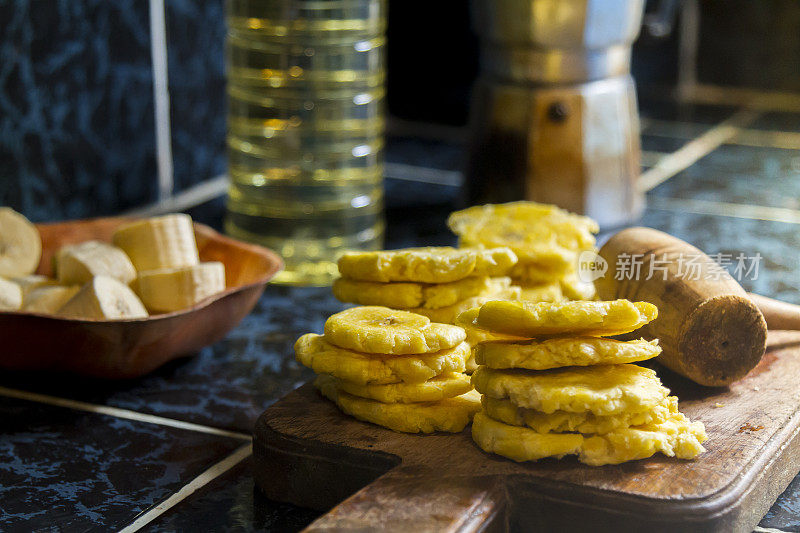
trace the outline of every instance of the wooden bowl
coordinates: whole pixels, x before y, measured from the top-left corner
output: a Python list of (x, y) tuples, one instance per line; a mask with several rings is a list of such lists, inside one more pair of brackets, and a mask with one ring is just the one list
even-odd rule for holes
[[(0, 312), (0, 368), (20, 370), (50, 370), (106, 378), (130, 378), (144, 375), (171, 360), (194, 352), (221, 339), (251, 311), (269, 280), (284, 266), (279, 256), (266, 248), (244, 243), (224, 236), (204, 225), (195, 223), (194, 228), (201, 261), (222, 261), (226, 271), (226, 290), (184, 310), (142, 318), (104, 321), (69, 319), (23, 312)], [(89, 220), (37, 225), (42, 238), (42, 257), (37, 273), (52, 276), (52, 256), (62, 245), (89, 240), (109, 241), (114, 229), (131, 218), (102, 218)]]

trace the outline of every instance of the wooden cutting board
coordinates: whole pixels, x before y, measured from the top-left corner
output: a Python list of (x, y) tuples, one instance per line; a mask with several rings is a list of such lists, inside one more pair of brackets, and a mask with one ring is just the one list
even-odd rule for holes
[(409, 435), (395, 432), (344, 416), (307, 383), (268, 409), (258, 420), (254, 434), (255, 481), (268, 498), (330, 511), (312, 524), (308, 530), (483, 531), (505, 530), (520, 531), (751, 531), (800, 469), (800, 332), (770, 332), (767, 354), (749, 376), (728, 388), (706, 389), (659, 368), (659, 375), (680, 399), (680, 407), (691, 419), (703, 421), (708, 431), (707, 452), (692, 462), (659, 456), (621, 465), (594, 467), (582, 465), (573, 458), (520, 464), (482, 451), (471, 440), (469, 428), (460, 434)]

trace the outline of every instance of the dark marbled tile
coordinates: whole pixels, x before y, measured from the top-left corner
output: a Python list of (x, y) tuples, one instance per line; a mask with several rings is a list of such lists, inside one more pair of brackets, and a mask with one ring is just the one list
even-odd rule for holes
[(745, 276), (740, 281), (746, 290), (800, 305), (800, 235), (797, 224), (723, 216), (694, 214), (690, 212), (647, 209), (640, 223), (667, 232), (692, 244), (708, 254), (730, 254), (734, 257), (741, 253), (748, 257), (761, 254), (757, 277)]
[[(425, 245), (453, 245), (456, 237), (446, 228), (446, 217), (453, 211), (460, 207), (461, 189), (454, 186), (423, 183), (405, 180), (386, 178), (384, 182), (385, 190), (385, 216), (387, 223), (385, 245), (387, 249)], [(204, 223), (222, 232), (222, 221), (225, 215), (225, 197), (220, 197), (185, 211), (196, 221)]]
[(747, 127), (754, 129), (770, 130), (788, 132), (800, 132), (800, 113), (796, 112), (769, 112), (764, 114)]
[(447, 185), (430, 184), (387, 178), (385, 182), (385, 214), (387, 225), (385, 244), (386, 249), (420, 246), (454, 246), (457, 238), (447, 229), (446, 221), (449, 214), (460, 207), (461, 195), (461, 188)]
[[(385, 218), (387, 223), (385, 245), (386, 249), (427, 245), (453, 245), (456, 237), (446, 228), (446, 217), (453, 211), (461, 207), (462, 191), (460, 187), (428, 183), (388, 177), (384, 179)], [(185, 211), (195, 220), (211, 226), (221, 232), (225, 212), (225, 197), (220, 197)], [(395, 161), (402, 162), (413, 160), (418, 156), (414, 145), (394, 144), (390, 142), (387, 151)], [(450, 145), (448, 158), (454, 159), (458, 157), (462, 150), (460, 146)]]
[(800, 4), (795, 0), (772, 0), (768, 2), (753, 2), (749, 0), (711, 0), (698, 3), (700, 25), (697, 61), (697, 75), (700, 83), (716, 85), (755, 88), (771, 91), (800, 91), (800, 32), (796, 31), (800, 23)]
[(200, 351), (197, 355), (170, 363), (146, 377), (127, 381), (101, 381), (34, 374), (4, 373), (0, 380), (6, 386), (72, 398), (248, 433), (258, 415), (273, 402), (313, 377), (312, 372), (295, 362), (293, 345), (298, 337), (307, 332), (321, 333), (325, 318), (342, 309), (343, 305), (334, 299), (329, 288), (292, 288), (269, 286), (251, 315), (245, 318), (225, 339)]
[[(459, 207), (455, 204), (443, 204), (436, 206), (410, 207), (394, 209), (388, 209), (386, 213), (387, 227), (385, 247), (389, 249), (422, 246), (456, 246), (457, 237), (447, 229), (446, 222), (448, 215)], [(398, 223), (401, 219), (403, 223)]]
[[(440, 246), (455, 245), (455, 236), (446, 228), (446, 219), (450, 212), (460, 208), (463, 200), (461, 187), (452, 185), (429, 183), (387, 177), (384, 182), (387, 229), (386, 238), (386, 248), (394, 248), (435, 245)], [(462, 168), (466, 150), (463, 144), (456, 142), (437, 142), (417, 140), (406, 137), (390, 136), (387, 141), (386, 160), (390, 162), (448, 171), (457, 171)]]
[(702, 123), (682, 122), (665, 121), (657, 120), (650, 121), (643, 116), (641, 132), (643, 135), (660, 137), (671, 137), (688, 140), (693, 139), (706, 132), (714, 126), (713, 124)]
[(0, 531), (68, 530), (73, 531), (106, 531), (119, 529), (131, 521), (140, 513), (179, 490), (186, 483), (242, 445), (243, 441), (8, 398), (0, 396), (0, 418), (4, 421), (0, 436)]
[[(294, 360), (293, 344), (300, 335), (309, 332), (321, 333), (327, 317), (345, 307), (333, 297), (329, 288), (294, 288), (269, 285), (252, 313), (221, 341), (200, 351), (197, 355), (170, 363), (145, 378), (112, 382), (24, 373), (3, 373), (0, 380), (6, 386), (73, 398), (249, 433), (256, 418), (269, 405), (313, 376), (311, 372)], [(417, 194), (430, 199), (439, 188), (440, 202), (428, 205), (399, 207), (387, 210), (389, 224), (388, 247), (455, 244), (455, 238), (446, 228), (445, 219), (453, 209), (457, 189), (410, 182), (393, 184), (405, 194)], [(220, 198), (189, 210), (197, 220), (217, 226), (224, 211), (224, 200)]]
[[(460, 199), (461, 187), (447, 184), (434, 184), (406, 179), (396, 179), (389, 177), (384, 179), (384, 194), (386, 210), (402, 210), (412, 208), (424, 208), (456, 205)], [(414, 220), (411, 212), (407, 214), (403, 223)]]
[(640, 116), (652, 119), (687, 123), (716, 124), (728, 118), (738, 110), (735, 106), (694, 104), (659, 98), (639, 97), (639, 106)]
[[(313, 374), (294, 360), (293, 344), (298, 337), (307, 332), (321, 333), (327, 317), (345, 307), (333, 297), (329, 288), (294, 288), (269, 285), (252, 313), (221, 341), (200, 351), (197, 355), (170, 363), (150, 375), (140, 379), (112, 382), (24, 373), (3, 373), (0, 382), (6, 386), (83, 400), (249, 433), (256, 418), (265, 408), (285, 394), (311, 378)], [(391, 208), (386, 212), (389, 223), (388, 247), (455, 244), (455, 237), (446, 229), (445, 218), (453, 210), (457, 189), (434, 185), (386, 180), (404, 194), (430, 199), (439, 194), (439, 201), (426, 205)], [(224, 199), (218, 198), (189, 211), (197, 220), (218, 227), (224, 212)]]
[[(446, 219), (449, 214), (460, 207), (461, 188), (457, 187), (390, 178), (386, 178), (384, 182), (385, 192), (385, 216), (387, 223), (385, 246), (388, 249), (414, 246), (437, 245), (450, 246), (455, 244), (457, 238), (446, 228)], [(221, 232), (221, 223), (225, 215), (225, 197), (220, 197), (187, 210), (194, 220), (212, 226)], [(395, 145), (389, 144), (393, 147), (388, 150), (398, 161), (405, 161), (415, 156), (414, 148), (406, 145)], [(457, 153), (461, 149), (456, 146), (450, 146), (450, 150)], [(409, 154), (403, 149), (409, 149)]]
[[(251, 462), (247, 459), (200, 490), (179, 505), (171, 509), (145, 528), (145, 531), (157, 532), (198, 530), (256, 532), (295, 532), (305, 527), (321, 514), (317, 511), (297, 507), (289, 504), (268, 500), (255, 488), (251, 473)], [(758, 526), (794, 532), (800, 531), (800, 477), (798, 477), (790, 485), (760, 522)], [(662, 367), (659, 372), (669, 374)]]
[(205, 224), (220, 232), (224, 232), (223, 228), (223, 224), (226, 211), (226, 196), (220, 196), (202, 204), (195, 206), (184, 211), (192, 217), (194, 221)]
[(765, 528), (773, 528), (777, 530), (789, 532), (796, 532), (800, 531), (800, 475), (794, 479), (783, 493), (779, 497), (771, 508), (758, 525)]
[(171, 509), (147, 527), (145, 531), (197, 531), (201, 530), (249, 532), (295, 532), (301, 530), (321, 514), (317, 511), (296, 507), (290, 504), (276, 502), (266, 499), (255, 486), (251, 472), (252, 462), (247, 459), (201, 489), (179, 505)]
[(224, 56), (225, 22), (222, 0), (171, 0), (166, 2), (171, 126), (175, 189), (177, 191), (224, 173), (226, 167), (225, 152), (226, 121)]
[[(416, 222), (414, 208), (426, 209), (431, 208), (436, 209), (447, 208), (453, 211), (459, 203), (461, 196), (461, 188), (452, 184), (427, 183), (418, 176), (413, 174), (406, 179), (387, 176), (384, 180), (384, 201), (386, 209), (399, 225)], [(411, 165), (423, 164), (430, 153), (431, 143), (413, 142), (396, 137), (387, 137), (386, 160)], [(220, 196), (185, 211), (197, 221), (211, 226), (221, 231), (223, 221), (225, 214), (226, 197)], [(438, 154), (438, 160), (442, 165), (441, 170), (454, 171), (464, 153), (463, 145), (452, 143), (437, 143), (434, 152)], [(446, 229), (442, 224), (441, 228), (445, 233)], [(425, 165), (424, 169), (434, 168)], [(389, 227), (390, 232), (395, 228)], [(452, 174), (447, 177), (452, 178)]]
[(640, 136), (641, 148), (644, 151), (666, 153), (670, 153), (679, 149), (688, 142), (685, 138), (654, 135), (644, 133)]
[(3, 59), (0, 69), (0, 204), (12, 206), (36, 221), (74, 218), (114, 213), (154, 200), (156, 188), (155, 146), (148, 4), (132, 0), (109, 2), (98, 0), (35, 2), (17, 0), (0, 3), (0, 55)]
[(800, 209), (800, 151), (774, 148), (723, 145), (687, 169), (650, 191), (652, 195), (663, 197), (725, 202), (794, 209)]
[(466, 152), (463, 145), (453, 142), (425, 140), (407, 137), (394, 136), (387, 138), (387, 144), (385, 158), (387, 162), (400, 163), (427, 168), (447, 170), (457, 170), (462, 168)]

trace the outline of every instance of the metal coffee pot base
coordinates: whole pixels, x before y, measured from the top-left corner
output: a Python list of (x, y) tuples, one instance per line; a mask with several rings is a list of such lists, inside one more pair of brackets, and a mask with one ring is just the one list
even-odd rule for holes
[(499, 202), (522, 199), (554, 204), (595, 218), (602, 227), (618, 226), (638, 218), (644, 206), (643, 195), (637, 190), (636, 182), (640, 169), (639, 125), (635, 89), (632, 78), (624, 76), (571, 85), (531, 87), (482, 79), (475, 87), (473, 107), (471, 160), (469, 166), (469, 198), (472, 203)]

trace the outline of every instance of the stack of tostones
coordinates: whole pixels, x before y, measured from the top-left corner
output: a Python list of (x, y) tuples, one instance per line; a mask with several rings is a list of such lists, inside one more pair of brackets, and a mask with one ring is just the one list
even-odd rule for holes
[(358, 419), (380, 425), (393, 430), (412, 433), (441, 431), (461, 432), (480, 408), (480, 396), (473, 390), (468, 376), (463, 373), (471, 349), (465, 342), (465, 330), (452, 325), (433, 323), (425, 316), (384, 307), (368, 306), (349, 309), (331, 316), (325, 323), (324, 335), (306, 334), (295, 343), (296, 360), (319, 374), (314, 385), (344, 412)]
[(678, 402), (661, 383), (653, 370), (629, 363), (655, 358), (661, 351), (656, 341), (637, 340), (624, 342), (605, 337), (633, 331), (657, 317), (657, 308), (650, 303), (617, 300), (556, 303), (492, 302), (459, 315), (457, 322), (467, 328), (478, 330), (484, 341), (472, 347), (478, 367), (472, 377), (472, 384), (482, 395), (482, 411), (475, 416), (472, 429), (473, 440), (484, 450), (518, 461), (577, 455), (581, 462), (591, 465), (613, 464), (649, 457), (658, 452), (683, 459), (689, 459), (704, 451), (705, 430), (702, 423), (690, 421), (678, 411)]
[(425, 316), (435, 322), (452, 324), (461, 312), (494, 299), (519, 299), (521, 289), (511, 286), (511, 279), (505, 276), (517, 262), (516, 255), (507, 247), (489, 249), (457, 249), (446, 247), (428, 247), (370, 252), (350, 252), (343, 255), (338, 262), (341, 277), (333, 283), (333, 293), (340, 301), (364, 305), (373, 305), (405, 310)]
[(590, 218), (574, 214), (552, 205), (522, 201), (503, 204), (490, 204), (472, 207), (452, 213), (448, 219), (449, 228), (459, 236), (460, 245), (465, 247), (482, 246), (492, 247), (506, 246), (512, 249), (518, 257), (518, 261), (509, 274), (515, 284), (523, 287), (522, 299), (528, 301), (560, 301), (564, 297), (575, 300), (592, 299), (595, 294), (594, 283), (581, 281), (577, 274), (578, 256), (582, 251), (595, 251), (595, 234), (598, 230), (598, 224)]

